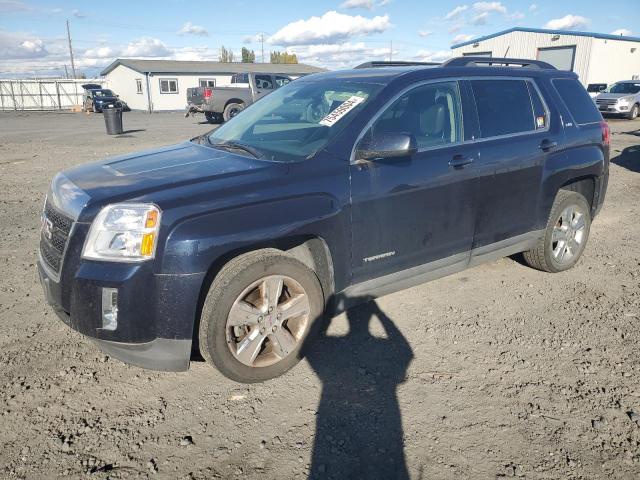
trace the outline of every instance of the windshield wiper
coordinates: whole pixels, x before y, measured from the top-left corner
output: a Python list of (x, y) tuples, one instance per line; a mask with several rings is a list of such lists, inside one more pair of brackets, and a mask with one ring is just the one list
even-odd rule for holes
[(229, 150), (240, 150), (248, 153), (256, 159), (263, 158), (262, 153), (258, 150), (250, 146), (243, 144), (237, 142), (229, 141), (218, 143), (213, 143), (209, 138), (209, 141), (213, 147), (218, 148)]

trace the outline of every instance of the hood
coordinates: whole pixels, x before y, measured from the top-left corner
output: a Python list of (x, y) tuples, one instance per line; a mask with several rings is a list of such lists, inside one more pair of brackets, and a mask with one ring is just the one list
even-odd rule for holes
[(633, 96), (633, 94), (625, 93), (601, 93), (595, 98), (600, 99), (616, 99), (624, 97), (629, 97)]
[(211, 188), (211, 194), (242, 182), (256, 181), (270, 175), (269, 171), (280, 170), (282, 164), (254, 159), (190, 142), (186, 142), (176, 145), (109, 158), (98, 162), (87, 164), (62, 172), (67, 179), (84, 192), (88, 198), (87, 205), (99, 207), (108, 203), (144, 198), (148, 201), (158, 202), (158, 198), (185, 197), (185, 190), (197, 184), (208, 182), (207, 188)]

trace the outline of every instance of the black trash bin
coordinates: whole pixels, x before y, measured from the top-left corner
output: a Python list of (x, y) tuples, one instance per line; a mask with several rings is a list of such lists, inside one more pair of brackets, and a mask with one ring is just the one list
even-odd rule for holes
[(117, 108), (104, 108), (103, 112), (107, 133), (109, 135), (118, 135), (123, 133), (122, 112), (122, 108)]

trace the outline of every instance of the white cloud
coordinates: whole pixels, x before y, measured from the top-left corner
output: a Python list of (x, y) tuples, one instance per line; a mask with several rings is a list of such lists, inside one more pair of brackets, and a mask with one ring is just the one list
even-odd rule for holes
[(29, 6), (20, 1), (14, 0), (0, 0), (0, 13), (11, 13), (27, 11), (32, 10)]
[(379, 7), (383, 7), (388, 5), (393, 1), (391, 0), (381, 0), (378, 4)]
[(534, 3), (529, 6), (529, 10), (530, 12), (534, 12), (537, 11), (538, 7), (538, 5)]
[[(389, 58), (390, 49), (387, 47), (370, 47), (364, 42), (346, 42), (338, 44), (321, 44), (294, 46), (286, 49), (290, 53), (295, 53), (301, 62), (314, 64), (323, 66), (327, 68), (351, 68), (366, 61), (375, 60), (384, 60)], [(392, 55), (395, 57), (400, 54), (398, 51), (394, 50)]]
[(471, 21), (472, 25), (485, 25), (487, 22), (489, 16), (489, 12), (482, 12), (475, 16)]
[(120, 51), (108, 46), (102, 46), (95, 48), (89, 49), (84, 52), (84, 56), (90, 58), (102, 59), (103, 58), (112, 58), (118, 56)]
[(191, 35), (204, 36), (208, 36), (209, 34), (206, 28), (202, 26), (192, 24), (190, 21), (187, 21), (178, 32), (179, 35)]
[(42, 39), (15, 32), (0, 31), (0, 59), (29, 59), (46, 57), (48, 54), (47, 50)]
[(451, 34), (458, 32), (462, 29), (462, 25), (460, 24), (455, 24), (448, 29), (448, 33)]
[(500, 2), (486, 2), (477, 2), (473, 4), (474, 11), (483, 12), (493, 12), (505, 14), (507, 13), (506, 7)]
[(445, 15), (445, 19), (447, 20), (451, 20), (457, 18), (458, 16), (469, 8), (468, 5), (461, 5), (456, 7)]
[(511, 14), (506, 15), (509, 20), (520, 20), (524, 18), (526, 18), (525, 17), (524, 13), (520, 12), (515, 12)]
[(569, 14), (561, 18), (553, 19), (549, 21), (545, 24), (545, 28), (556, 30), (574, 30), (586, 27), (590, 23), (589, 19), (581, 16)]
[(425, 38), (433, 34), (431, 33), (433, 32), (426, 30), (420, 30), (418, 33), (419, 36), (423, 38)]
[(346, 0), (341, 4), (341, 8), (347, 9), (360, 8), (364, 8), (370, 10), (372, 9), (374, 5), (373, 0)]
[(304, 45), (320, 43), (333, 43), (356, 36), (383, 32), (392, 26), (387, 15), (370, 18), (342, 14), (335, 11), (328, 11), (320, 17), (315, 16), (305, 20), (300, 20), (290, 23), (282, 28), (268, 39), (269, 43), (282, 46), (295, 45)]
[(429, 50), (419, 50), (413, 58), (417, 61), (428, 62), (442, 62), (450, 58), (451, 58), (452, 54), (451, 50), (439, 50), (434, 52)]
[(616, 30), (610, 33), (613, 35), (628, 36), (632, 36), (633, 34), (634, 33), (630, 30), (625, 28), (621, 28)]
[(454, 44), (465, 42), (470, 40), (474, 37), (472, 35), (464, 34), (458, 34), (452, 39), (451, 43)]
[(163, 42), (156, 38), (144, 37), (128, 44), (126, 48), (121, 51), (121, 56), (128, 57), (162, 57), (171, 55), (171, 51), (166, 46)]
[(81, 11), (77, 9), (73, 9), (75, 10), (72, 10), (72, 15), (77, 18), (85, 18), (87, 15)]

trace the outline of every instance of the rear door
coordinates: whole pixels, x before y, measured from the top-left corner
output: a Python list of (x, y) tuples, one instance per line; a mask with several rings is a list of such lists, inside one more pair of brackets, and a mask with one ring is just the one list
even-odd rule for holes
[(483, 250), (504, 247), (519, 241), (525, 241), (537, 230), (544, 228), (538, 216), (543, 168), (549, 157), (558, 154), (563, 132), (560, 121), (550, 122), (550, 113), (540, 94), (539, 88), (532, 79), (496, 77), (471, 79), (467, 83), (475, 100), (478, 125), (478, 138), (475, 142), (480, 152), (477, 167), (478, 180), (476, 194), (477, 214), (473, 247), (478, 250), (473, 254), (481, 254)]
[(440, 81), (417, 86), (401, 94), (379, 113), (365, 131), (363, 139), (385, 133), (407, 133), (415, 136), (419, 151), (411, 157), (374, 161), (362, 164), (354, 155), (350, 168), (352, 211), (352, 267), (354, 284), (359, 282), (424, 264), (430, 264), (433, 269), (454, 265), (467, 265), (473, 237), (474, 221), (473, 187), (475, 178), (474, 165), (476, 146), (472, 143), (464, 143), (463, 112), (459, 83), (455, 81)]

